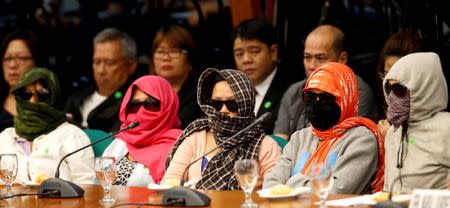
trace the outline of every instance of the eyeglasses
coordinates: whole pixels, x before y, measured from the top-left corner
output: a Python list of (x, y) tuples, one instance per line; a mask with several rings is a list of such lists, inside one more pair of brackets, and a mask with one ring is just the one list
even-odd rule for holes
[(29, 101), (34, 94), (39, 101), (40, 102), (44, 102), (48, 103), (50, 100), (51, 96), (51, 92), (50, 90), (46, 88), (42, 88), (34, 92), (31, 91), (25, 88), (22, 88), (22, 89), (18, 91), (17, 95), (20, 99), (24, 100)]
[(154, 58), (157, 59), (164, 59), (165, 56), (168, 56), (169, 58), (173, 58), (175, 59), (180, 57), (182, 53), (183, 54), (188, 54), (188, 51), (184, 49), (174, 48), (170, 49), (166, 49), (158, 48), (154, 51)]
[(336, 101), (336, 97), (328, 93), (323, 93), (317, 94), (310, 91), (304, 90), (302, 93), (304, 102), (307, 103), (315, 102), (320, 103), (332, 103)]
[(222, 108), (224, 104), (230, 112), (238, 112), (238, 106), (236, 101), (234, 100), (224, 100), (226, 101), (211, 99), (207, 101), (208, 106), (209, 105), (218, 111), (220, 111)]
[(390, 94), (391, 90), (396, 95), (399, 97), (404, 97), (406, 94), (408, 90), (406, 87), (398, 83), (396, 83), (392, 84), (392, 85), (387, 82), (385, 85), (386, 93), (389, 94)]
[(154, 112), (158, 112), (160, 109), (160, 101), (156, 99), (152, 98), (149, 97), (148, 99), (143, 101), (135, 100), (131, 100), (129, 103), (129, 109), (128, 107), (129, 112), (128, 113), (134, 114), (138, 112), (141, 106), (145, 106), (143, 107), (148, 111)]
[(2, 60), (3, 63), (8, 63), (12, 61), (18, 62), (19, 64), (23, 64), (27, 61), (32, 59), (32, 57), (30, 56), (16, 56), (14, 57), (4, 57)]

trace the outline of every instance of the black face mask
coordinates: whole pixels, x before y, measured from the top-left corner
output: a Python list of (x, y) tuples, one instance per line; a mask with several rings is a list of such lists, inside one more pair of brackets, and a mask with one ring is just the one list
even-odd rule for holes
[(319, 130), (326, 130), (336, 125), (339, 120), (341, 112), (340, 107), (334, 102), (329, 103), (313, 102), (307, 102), (306, 104), (305, 113), (307, 118), (313, 127)]

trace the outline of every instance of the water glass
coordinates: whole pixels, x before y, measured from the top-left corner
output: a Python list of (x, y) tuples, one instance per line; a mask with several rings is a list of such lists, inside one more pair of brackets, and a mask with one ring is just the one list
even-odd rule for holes
[(114, 181), (116, 177), (116, 162), (114, 157), (98, 157), (96, 158), (95, 159), (95, 169), (96, 177), (100, 182), (104, 190), (104, 196), (101, 200), (101, 202), (107, 203), (111, 203), (115, 202), (115, 200), (111, 195), (111, 188)]
[(331, 166), (327, 163), (323, 164), (311, 164), (309, 171), (311, 189), (319, 196), (320, 202), (320, 207), (327, 207), (326, 205), (326, 201), (328, 194), (329, 190), (332, 188), (333, 180), (332, 174), (332, 170)]
[(258, 164), (255, 159), (243, 159), (235, 162), (234, 168), (236, 177), (240, 187), (244, 191), (245, 195), (245, 200), (244, 204), (241, 205), (241, 208), (255, 208), (259, 206), (251, 200), (251, 194), (253, 190), (256, 185), (259, 171)]
[(11, 196), (15, 195), (14, 194), (11, 189), (12, 189), (12, 184), (15, 179), (17, 175), (18, 166), (18, 162), (17, 155), (15, 154), (0, 154), (0, 180), (4, 182), (6, 186), (7, 190), (5, 194), (3, 195), (6, 197)]

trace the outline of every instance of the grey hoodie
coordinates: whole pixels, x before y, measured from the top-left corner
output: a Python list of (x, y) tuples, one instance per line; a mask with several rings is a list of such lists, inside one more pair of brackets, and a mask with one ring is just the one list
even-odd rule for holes
[[(447, 84), (443, 74), (439, 56), (434, 53), (414, 53), (403, 57), (396, 62), (386, 76), (383, 82), (383, 87), (390, 80), (397, 80), (399, 83), (408, 88), (411, 98), (409, 119), (407, 122), (408, 126), (405, 138), (402, 141), (402, 126), (395, 130), (393, 126), (390, 127), (385, 138), (385, 183), (384, 188), (387, 192), (392, 188), (394, 192), (403, 191), (410, 191), (416, 188), (422, 188), (443, 189), (447, 187), (447, 183), (446, 178), (449, 173), (450, 163), (450, 113), (443, 111), (447, 108), (448, 98)], [(403, 144), (403, 158), (397, 159), (401, 141)], [(398, 160), (402, 160), (403, 164), (402, 168), (397, 167)], [(410, 174), (418, 174), (421, 176), (413, 176)], [(384, 93), (386, 94), (386, 90), (384, 87)]]

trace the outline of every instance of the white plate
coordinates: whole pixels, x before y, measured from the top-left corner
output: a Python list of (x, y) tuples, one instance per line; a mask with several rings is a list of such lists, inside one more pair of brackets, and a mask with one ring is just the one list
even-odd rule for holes
[(268, 188), (260, 190), (257, 192), (261, 198), (264, 198), (270, 200), (284, 200), (291, 199), (295, 198), (301, 194), (311, 192), (311, 188), (309, 187), (298, 187), (288, 194), (282, 195), (275, 195), (271, 194), (271, 192), (270, 188)]
[(174, 186), (167, 185), (163, 185), (151, 183), (152, 184), (149, 184), (147, 188), (155, 191), (159, 193), (160, 193), (164, 192), (173, 187)]
[(21, 184), (25, 186), (32, 187), (30, 188), (35, 188), (39, 187), (40, 184), (33, 181), (21, 181)]

